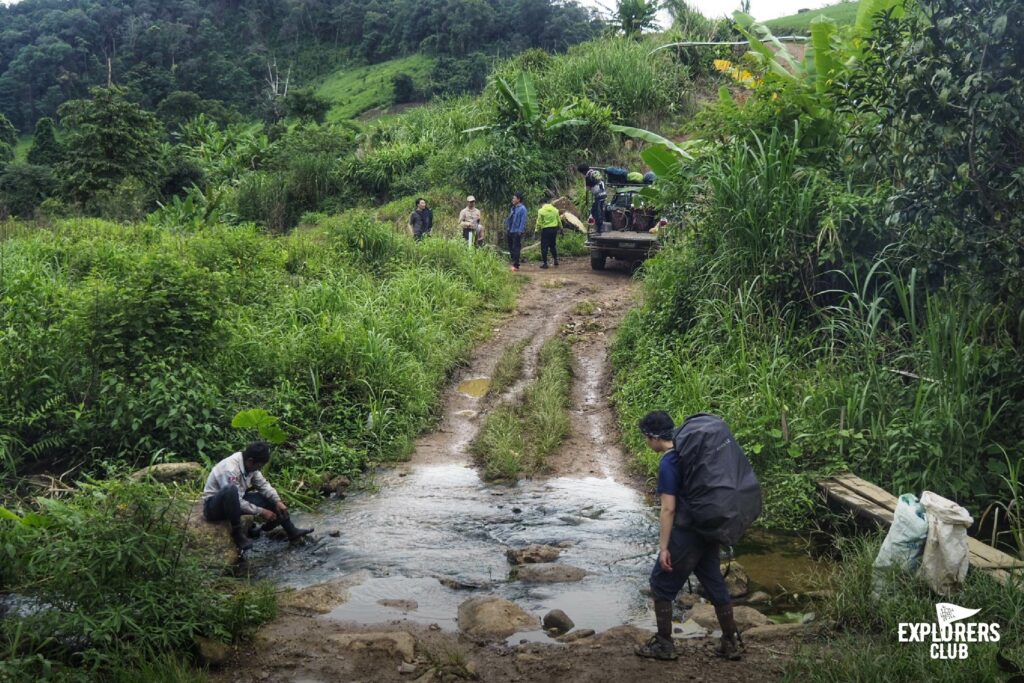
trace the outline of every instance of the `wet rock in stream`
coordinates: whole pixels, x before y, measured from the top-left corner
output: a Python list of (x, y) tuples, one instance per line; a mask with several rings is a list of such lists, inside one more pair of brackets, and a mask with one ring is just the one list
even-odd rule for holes
[[(744, 632), (751, 628), (769, 625), (771, 621), (767, 616), (750, 607), (744, 606), (734, 606), (733, 611), (735, 621), (738, 628)], [(698, 604), (686, 616), (703, 627), (713, 631), (720, 628), (714, 607), (710, 604)]]
[(519, 631), (537, 630), (540, 626), (539, 620), (514, 603), (494, 596), (487, 596), (464, 601), (458, 608), (458, 624), (460, 631), (472, 637), (495, 639), (505, 638)]
[(516, 548), (510, 549), (506, 552), (506, 556), (510, 564), (516, 565), (542, 563), (550, 563), (557, 559), (561, 552), (561, 549), (550, 545), (532, 544), (523, 548)]
[(551, 563), (538, 563), (518, 566), (515, 575), (517, 580), (530, 583), (557, 583), (576, 582), (581, 580), (589, 574), (586, 570), (570, 565)]
[(555, 609), (548, 612), (544, 617), (542, 622), (544, 629), (556, 635), (561, 635), (566, 633), (571, 630), (575, 625), (572, 619), (562, 610)]

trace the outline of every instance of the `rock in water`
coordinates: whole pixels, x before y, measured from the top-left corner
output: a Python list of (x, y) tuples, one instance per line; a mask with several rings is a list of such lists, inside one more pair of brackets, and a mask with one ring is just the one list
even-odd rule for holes
[(205, 469), (200, 463), (192, 462), (182, 463), (165, 463), (152, 465), (134, 472), (131, 476), (136, 480), (143, 480), (149, 478), (159, 483), (167, 484), (176, 483), (184, 484), (196, 481), (205, 473)]
[(376, 602), (383, 606), (395, 608), (404, 612), (415, 611), (418, 609), (418, 603), (416, 600), (408, 599), (381, 599)]
[(557, 639), (558, 641), (564, 643), (570, 643), (594, 636), (596, 632), (592, 629), (580, 629), (578, 630), (558, 638)]
[(540, 626), (539, 620), (512, 602), (493, 596), (466, 599), (458, 608), (458, 623), (460, 631), (472, 637), (499, 639), (507, 637), (518, 631), (537, 630)]
[(555, 547), (548, 545), (532, 544), (523, 548), (509, 549), (506, 554), (509, 563), (515, 565), (534, 563), (545, 563), (552, 562), (557, 559), (561, 552), (560, 548)]
[[(732, 598), (737, 598), (742, 597), (748, 594), (749, 590), (750, 580), (741, 564), (735, 561), (721, 563), (720, 568), (724, 578), (729, 593)], [(703, 585), (697, 589), (704, 595)]]
[(531, 583), (553, 583), (576, 582), (581, 580), (588, 575), (587, 571), (575, 566), (555, 563), (539, 563), (519, 566), (515, 577), (520, 581)]
[(349, 599), (349, 589), (351, 582), (347, 578), (322, 584), (319, 584), (295, 590), (286, 591), (280, 594), (278, 598), (279, 607), (311, 614), (326, 614)]
[(747, 602), (753, 604), (767, 603), (771, 600), (770, 596), (766, 593), (762, 591), (757, 591), (747, 596)]
[(558, 635), (566, 633), (572, 629), (576, 625), (563, 610), (555, 609), (548, 612), (543, 619), (543, 625), (546, 630), (551, 631)]

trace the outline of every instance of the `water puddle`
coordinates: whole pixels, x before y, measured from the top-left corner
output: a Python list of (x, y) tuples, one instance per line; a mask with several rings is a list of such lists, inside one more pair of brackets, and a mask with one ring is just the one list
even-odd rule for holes
[(481, 398), (488, 392), (491, 382), (491, 378), (487, 377), (482, 377), (463, 381), (457, 385), (456, 390), (461, 393), (472, 398)]
[[(650, 600), (644, 593), (653, 561), (657, 534), (657, 515), (639, 493), (609, 478), (567, 478), (522, 482), (513, 486), (490, 486), (481, 481), (474, 467), (448, 464), (417, 467), (405, 476), (389, 471), (378, 476), (379, 493), (358, 493), (343, 501), (328, 501), (316, 512), (301, 518), (317, 527), (317, 543), (282, 551), (280, 545), (260, 540), (254, 549), (249, 563), (253, 575), (286, 587), (300, 588), (363, 572), (367, 578), (350, 589), (350, 599), (330, 612), (326, 618), (365, 624), (388, 622), (399, 619), (455, 631), (458, 605), (468, 598), (490, 593), (513, 601), (538, 617), (555, 608), (564, 610), (580, 629), (602, 631), (625, 623), (653, 629), (654, 623)], [(581, 581), (564, 583), (527, 583), (511, 579), (505, 549), (532, 544), (563, 546), (558, 562), (583, 569), (587, 573)], [(797, 564), (772, 567), (769, 537), (763, 536), (737, 549), (737, 558), (759, 585), (793, 590), (789, 573)], [(516, 634), (515, 639), (548, 639), (547, 634)]]

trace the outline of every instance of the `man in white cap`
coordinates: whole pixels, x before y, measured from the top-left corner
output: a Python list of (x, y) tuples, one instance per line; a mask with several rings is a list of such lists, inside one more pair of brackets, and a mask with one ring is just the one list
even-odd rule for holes
[(476, 208), (475, 198), (472, 194), (466, 197), (467, 206), (460, 211), (459, 219), (459, 223), (462, 229), (463, 239), (473, 246), (474, 242), (479, 243), (482, 239), (482, 233), (480, 224), (481, 216), (480, 210)]

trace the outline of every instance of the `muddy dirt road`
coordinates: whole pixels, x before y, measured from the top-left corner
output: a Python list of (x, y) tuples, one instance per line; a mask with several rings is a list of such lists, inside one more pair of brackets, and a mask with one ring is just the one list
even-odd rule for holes
[[(649, 637), (654, 623), (643, 591), (656, 544), (655, 519), (628, 469), (609, 400), (609, 342), (638, 290), (626, 270), (591, 271), (586, 259), (565, 259), (560, 267), (543, 270), (529, 263), (519, 275), (525, 280), (518, 306), (475, 351), (447, 388), (439, 428), (419, 439), (411, 460), (377, 476), (374, 489), (325, 506), (305, 519), (318, 527), (314, 543), (285, 551), (262, 540), (249, 560), (253, 575), (281, 585), (281, 614), (214, 676), (216, 681), (319, 683), (338, 681), (675, 681), (682, 680), (742, 681), (778, 679), (792, 645), (788, 639), (750, 643), (743, 662), (722, 662), (710, 653), (715, 641), (691, 621), (684, 625), (678, 662), (651, 662), (634, 656), (633, 646)], [(574, 365), (570, 436), (551, 458), (548, 474), (513, 486), (482, 483), (467, 449), (488, 411), (523, 388), (535, 375), (537, 353), (545, 340), (559, 333), (572, 342)], [(457, 615), (465, 600), (490, 596), (511, 602), (526, 612), (502, 634), (490, 637), (469, 636)], [(505, 557), (506, 549), (541, 543), (558, 548), (559, 557), (546, 566), (558, 581), (519, 578)], [(523, 374), (502, 396), (478, 395), (483, 382), (467, 385), (466, 380), (490, 378), (501, 355), (525, 339)], [(555, 642), (534, 620), (560, 608), (575, 622), (575, 641)]]

